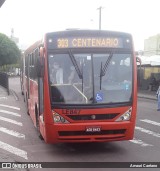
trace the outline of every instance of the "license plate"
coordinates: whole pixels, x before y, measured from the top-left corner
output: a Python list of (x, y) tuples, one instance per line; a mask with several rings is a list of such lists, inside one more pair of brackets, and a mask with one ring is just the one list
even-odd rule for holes
[(101, 127), (99, 126), (95, 127), (86, 127), (86, 132), (100, 132), (101, 131)]

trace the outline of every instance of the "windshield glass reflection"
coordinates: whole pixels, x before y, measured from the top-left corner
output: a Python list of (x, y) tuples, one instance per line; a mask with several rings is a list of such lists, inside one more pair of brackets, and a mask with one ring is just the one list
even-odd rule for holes
[(49, 54), (49, 76), (51, 91), (51, 99), (53, 104), (94, 104), (94, 103), (98, 104), (113, 103), (124, 102), (128, 102), (131, 100), (132, 84), (132, 61), (131, 54), (116, 54), (118, 53), (113, 54), (109, 53), (103, 54), (92, 54), (88, 53), (82, 54), (73, 54), (67, 53), (65, 54)]

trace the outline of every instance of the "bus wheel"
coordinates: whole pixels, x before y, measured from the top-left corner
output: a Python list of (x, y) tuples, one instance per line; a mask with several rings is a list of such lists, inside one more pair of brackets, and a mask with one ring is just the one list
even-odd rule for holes
[(24, 93), (21, 88), (21, 94), (24, 95)]
[(27, 112), (28, 115), (30, 115), (28, 107), (28, 100), (26, 100)]
[(43, 137), (40, 132), (40, 129), (38, 116), (39, 116), (38, 112), (37, 105), (35, 106), (35, 110), (36, 122), (36, 126), (38, 134), (38, 137), (42, 140), (44, 140)]
[(44, 140), (44, 139), (41, 134), (40, 132), (39, 135), (40, 140)]
[(21, 87), (21, 94), (24, 95), (24, 91), (22, 89), (22, 85)]
[(26, 98), (24, 99), (26, 103), (27, 113), (29, 115), (30, 115), (28, 107), (28, 97), (26, 93)]

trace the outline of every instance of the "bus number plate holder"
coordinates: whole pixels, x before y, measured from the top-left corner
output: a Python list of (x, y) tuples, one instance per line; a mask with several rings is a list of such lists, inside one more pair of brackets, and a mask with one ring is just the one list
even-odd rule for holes
[(86, 127), (86, 132), (101, 132), (101, 127), (99, 126), (89, 126), (91, 127)]

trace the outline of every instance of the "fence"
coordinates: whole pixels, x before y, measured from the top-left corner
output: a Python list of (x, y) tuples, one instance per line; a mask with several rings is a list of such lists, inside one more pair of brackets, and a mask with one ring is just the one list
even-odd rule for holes
[(0, 85), (6, 89), (8, 93), (9, 96), (9, 85), (8, 74), (6, 73), (0, 72)]

